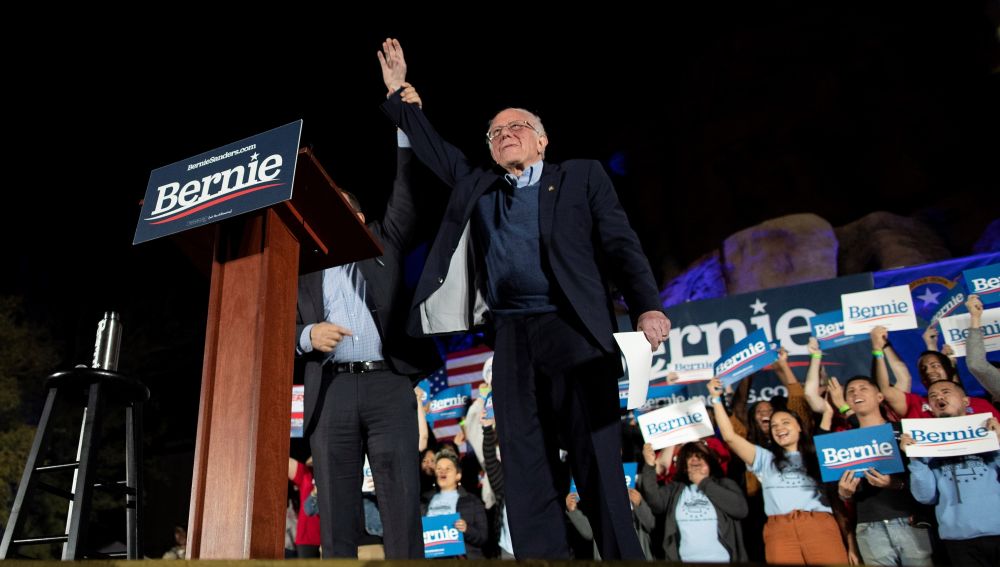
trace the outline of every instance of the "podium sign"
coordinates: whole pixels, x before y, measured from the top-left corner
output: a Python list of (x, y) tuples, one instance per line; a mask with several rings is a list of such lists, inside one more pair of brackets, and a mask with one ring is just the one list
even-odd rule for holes
[(300, 120), (151, 171), (133, 244), (137, 244), (268, 207), (291, 198), (302, 124)]

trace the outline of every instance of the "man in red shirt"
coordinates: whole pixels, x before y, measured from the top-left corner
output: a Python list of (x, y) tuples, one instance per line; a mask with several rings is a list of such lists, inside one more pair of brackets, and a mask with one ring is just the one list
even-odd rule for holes
[[(888, 340), (887, 328), (879, 326), (870, 331), (873, 359), (874, 373), (886, 402), (897, 418), (930, 418), (934, 417), (926, 397), (910, 392), (912, 379), (906, 365), (894, 350)], [(954, 366), (946, 355), (936, 351), (924, 351), (918, 360), (918, 368), (922, 384), (926, 388), (932, 383), (943, 380), (960, 383), (960, 379)], [(1000, 412), (985, 399), (969, 397), (968, 414), (981, 413), (990, 413), (1000, 420)], [(888, 371), (890, 365), (896, 378), (895, 384), (890, 386)]]

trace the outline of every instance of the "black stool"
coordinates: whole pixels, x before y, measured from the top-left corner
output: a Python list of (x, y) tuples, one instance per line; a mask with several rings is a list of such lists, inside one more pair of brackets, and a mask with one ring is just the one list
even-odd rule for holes
[[(140, 382), (115, 372), (89, 368), (78, 369), (52, 374), (46, 381), (48, 394), (0, 548), (0, 559), (23, 557), (18, 551), (23, 546), (63, 543), (62, 560), (119, 557), (139, 559), (142, 553), (142, 485), (141, 480), (142, 404), (149, 400), (149, 390)], [(100, 554), (86, 547), (86, 535), (92, 495), (94, 488), (109, 491), (124, 498), (122, 502), (126, 513), (127, 542), (125, 554)], [(95, 479), (102, 418), (108, 403), (123, 406), (125, 411), (125, 480), (108, 482)], [(65, 498), (70, 502), (65, 534), (30, 538), (18, 537), (25, 520), (25, 504), (32, 502), (30, 495), (37, 489)], [(60, 464), (43, 464), (52, 443), (50, 435), (56, 401), (84, 409), (78, 456), (72, 456)], [(49, 473), (75, 470), (75, 480), (67, 491), (38, 478)]]

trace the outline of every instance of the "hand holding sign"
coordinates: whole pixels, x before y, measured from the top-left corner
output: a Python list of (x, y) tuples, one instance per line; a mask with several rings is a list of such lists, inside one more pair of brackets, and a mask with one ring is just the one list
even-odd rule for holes
[(883, 326), (877, 326), (870, 330), (870, 336), (873, 350), (883, 350), (888, 343), (888, 330)]
[(822, 355), (823, 353), (819, 346), (819, 343), (816, 337), (810, 337), (807, 342), (807, 349), (810, 355)]
[(874, 469), (864, 469), (864, 476), (871, 485), (878, 488), (887, 488), (891, 483), (891, 476), (883, 474)]
[(652, 310), (644, 313), (640, 315), (637, 321), (637, 330), (643, 332), (651, 347), (650, 351), (656, 351), (660, 344), (668, 338), (671, 325), (670, 321), (662, 311)]
[(650, 443), (644, 443), (642, 450), (642, 454), (645, 464), (650, 467), (655, 466), (655, 462), (656, 456), (655, 451)]
[(714, 377), (707, 383), (707, 389), (709, 393), (711, 398), (721, 398), (723, 391), (721, 380), (719, 377)]
[(844, 471), (839, 480), (838, 485), (838, 494), (841, 499), (845, 501), (850, 500), (854, 495), (860, 483), (861, 478), (854, 475), (854, 470), (849, 469)]
[(899, 445), (901, 450), (905, 453), (909, 447), (915, 444), (914, 440), (908, 433), (902, 433), (899, 438)]
[(572, 492), (567, 495), (565, 502), (567, 511), (572, 512), (576, 510), (579, 497), (577, 493)]
[(982, 301), (977, 294), (970, 294), (965, 304), (970, 316), (970, 326), (977, 327), (981, 325), (981, 319), (984, 309)]
[(640, 493), (634, 488), (630, 488), (628, 491), (629, 498), (633, 507), (638, 507), (642, 502), (642, 498)]
[(922, 335), (923, 340), (925, 344), (926, 349), (933, 351), (938, 349), (939, 330), (937, 325), (931, 323), (925, 330)]

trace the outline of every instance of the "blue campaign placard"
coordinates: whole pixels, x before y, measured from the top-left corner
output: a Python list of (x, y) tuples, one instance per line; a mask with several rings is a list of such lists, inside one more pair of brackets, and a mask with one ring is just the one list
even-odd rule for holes
[(836, 310), (815, 315), (809, 319), (812, 336), (818, 340), (820, 349), (825, 351), (870, 339), (867, 335), (845, 335), (842, 310)]
[(491, 390), (484, 398), (484, 408), (483, 419), (495, 419), (493, 400), (493, 395)]
[(935, 322), (942, 318), (968, 312), (965, 306), (967, 296), (964, 287), (960, 282), (956, 282), (954, 286), (939, 300), (940, 305), (933, 315), (931, 321)]
[(763, 329), (758, 329), (728, 349), (723, 354), (714, 364), (713, 369), (716, 376), (720, 377), (724, 385), (731, 385), (750, 375), (768, 366), (778, 359), (777, 347), (767, 341), (767, 335)]
[(431, 389), (431, 385), (429, 379), (422, 379), (417, 385), (420, 389), (424, 391), (428, 395), (430, 395)]
[(845, 470), (855, 470), (855, 476), (862, 476), (864, 469), (873, 468), (883, 474), (899, 473), (904, 470), (899, 448), (891, 424), (884, 424), (879, 426), (869, 427), (815, 436), (814, 440), (823, 482), (831, 482), (839, 480)]
[(626, 487), (630, 489), (636, 487), (636, 477), (638, 468), (638, 464), (635, 462), (626, 462), (622, 464)]
[(964, 270), (963, 274), (969, 294), (978, 294), (984, 306), (1000, 303), (1000, 263), (967, 270)]
[(465, 408), (466, 402), (471, 398), (471, 384), (465, 384), (443, 390), (439, 392), (431, 398), (430, 406), (427, 412), (427, 421), (432, 423), (437, 420), (444, 419), (462, 419), (465, 415)]
[(423, 517), (422, 523), (425, 558), (445, 557), (462, 555), (466, 553), (463, 534), (454, 525), (460, 518), (460, 514), (446, 514), (437, 516)]
[[(636, 484), (636, 479), (638, 471), (638, 463), (634, 462), (625, 462), (622, 464), (624, 480), (626, 488), (635, 488)], [(571, 477), (569, 493), (578, 493), (577, 487), (575, 483), (575, 479)]]
[(291, 199), (302, 125), (300, 120), (153, 170), (150, 175), (133, 243), (137, 244), (267, 207)]

